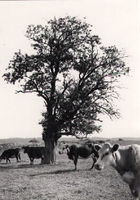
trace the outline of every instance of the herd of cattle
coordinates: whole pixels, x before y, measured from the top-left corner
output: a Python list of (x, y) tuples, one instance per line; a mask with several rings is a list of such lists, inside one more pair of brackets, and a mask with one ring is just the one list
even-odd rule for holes
[(43, 160), (43, 153), (44, 147), (39, 147), (41, 146), (35, 147), (25, 146), (21, 148), (13, 148), (5, 150), (3, 152), (0, 157), (0, 163), (2, 160), (6, 160), (6, 163), (10, 163), (10, 161), (11, 163), (10, 158), (16, 158), (17, 163), (18, 162), (21, 161), (21, 154), (20, 156), (22, 149), (23, 151), (23, 152), (27, 154), (30, 160), (30, 164), (33, 164), (34, 160), (35, 159), (39, 159)]
[[(74, 144), (69, 146), (70, 145), (63, 145), (62, 149), (60, 151), (59, 149), (59, 154), (63, 154), (65, 151), (67, 154), (69, 159), (73, 160), (75, 167), (75, 169), (77, 169), (77, 165), (78, 159), (79, 157), (85, 159), (83, 158), (87, 158), (91, 157), (93, 161), (93, 163), (91, 169), (92, 169), (97, 159), (98, 155), (98, 153), (99, 145), (95, 145), (91, 143), (90, 144), (86, 144), (84, 145), (78, 146)], [(6, 160), (6, 163), (11, 163), (10, 158), (16, 158), (17, 163), (18, 162), (21, 161), (21, 154), (20, 156), (21, 151), (28, 155), (30, 162), (30, 164), (33, 164), (35, 158), (36, 159), (41, 159), (41, 164), (44, 158), (44, 148), (46, 147), (38, 146), (34, 147), (28, 146), (24, 146), (20, 148), (11, 148), (3, 151), (3, 152), (0, 157), (0, 163), (2, 160)]]
[[(121, 146), (118, 144), (111, 145), (110, 143), (105, 143), (101, 145), (89, 143), (84, 145), (78, 146), (74, 144), (72, 145), (64, 145), (64, 146), (61, 153), (63, 153), (65, 150), (67, 154), (69, 159), (73, 160), (75, 167), (76, 171), (77, 167), (78, 158), (83, 158), (83, 159), (91, 157), (93, 161), (91, 168), (91, 170), (94, 166), (96, 170), (102, 170), (105, 166), (109, 165), (113, 167), (120, 175), (124, 181), (128, 184), (131, 192), (135, 200), (140, 200), (140, 145), (135, 144), (123, 146)], [(39, 158), (43, 159), (43, 153), (44, 147), (29, 147), (27, 146), (22, 148), (24, 152), (28, 155), (31, 164), (33, 164), (34, 159), (39, 159)], [(0, 161), (3, 159), (5, 159), (7, 163), (10, 162), (10, 158), (16, 157), (17, 162), (21, 160), (20, 153), (21, 148), (16, 148), (14, 149), (10, 149), (6, 150), (2, 153), (0, 157)]]

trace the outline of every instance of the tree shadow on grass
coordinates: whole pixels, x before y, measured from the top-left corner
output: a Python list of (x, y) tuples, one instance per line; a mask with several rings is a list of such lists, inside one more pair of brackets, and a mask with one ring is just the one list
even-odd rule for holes
[(18, 165), (14, 164), (14, 165), (10, 163), (10, 164), (1, 163), (0, 165), (0, 169), (6, 170), (7, 169), (17, 169), (30, 168), (40, 168), (42, 166), (44, 165), (38, 164), (33, 164), (35, 165), (27, 164), (16, 164)]
[(62, 170), (58, 170), (46, 172), (33, 174), (30, 175), (31, 177), (43, 175), (54, 174), (62, 174), (66, 173), (75, 172), (75, 169), (66, 169)]

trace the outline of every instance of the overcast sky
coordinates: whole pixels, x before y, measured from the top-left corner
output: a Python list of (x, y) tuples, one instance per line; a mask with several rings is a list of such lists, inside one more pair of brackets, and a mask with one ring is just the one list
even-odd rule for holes
[(0, 1), (0, 138), (19, 137), (41, 137), (42, 128), (38, 123), (41, 118), (41, 113), (43, 110), (43, 103), (40, 98), (30, 94), (15, 94), (16, 86), (12, 86), (3, 81), (2, 76), (7, 66), (15, 51), (20, 49), (24, 52), (30, 52), (30, 44), (25, 35), (26, 29), (29, 24), (45, 24), (50, 19), (54, 17), (63, 17), (67, 15), (76, 16), (80, 18), (86, 17), (87, 22), (93, 25), (93, 29), (94, 33), (99, 35), (104, 45), (116, 45), (119, 49), (123, 49), (128, 56), (127, 63), (131, 67), (130, 76), (121, 80), (121, 86), (124, 88), (120, 90), (121, 98), (118, 100), (117, 105), (120, 110), (121, 118), (111, 121), (108, 117), (104, 117), (103, 128), (102, 132), (100, 134), (101, 137), (140, 137), (140, 60), (140, 56), (138, 56), (140, 52), (140, 10), (139, 0), (62, 0), (50, 0), (46, 1)]

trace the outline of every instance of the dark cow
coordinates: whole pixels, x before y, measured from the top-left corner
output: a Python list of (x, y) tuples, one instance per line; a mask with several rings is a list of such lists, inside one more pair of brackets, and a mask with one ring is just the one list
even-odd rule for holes
[(79, 147), (74, 144), (75, 145), (68, 146), (68, 145), (66, 146), (68, 158), (72, 160), (73, 160), (75, 167), (75, 171), (77, 168), (78, 157), (79, 158), (86, 159), (90, 157), (93, 159), (93, 163), (90, 169), (92, 169), (93, 168), (96, 161), (98, 157), (98, 152), (97, 148), (98, 149), (101, 147), (98, 145), (96, 145), (96, 149), (95, 148), (95, 144), (87, 144), (79, 146)]
[(35, 158), (36, 159), (41, 159), (41, 163), (44, 157), (43, 155), (45, 154), (43, 154), (44, 150), (45, 147), (33, 147), (25, 146), (24, 148), (23, 146), (24, 152), (25, 154), (26, 152), (30, 160), (30, 164), (33, 164)]
[(99, 156), (97, 161), (95, 165), (95, 167), (97, 170), (101, 170), (107, 165), (109, 165), (116, 169), (116, 170), (121, 176), (123, 180), (124, 181), (128, 184), (132, 194), (135, 200), (140, 200), (140, 145), (135, 144), (131, 145), (121, 146), (118, 144), (110, 145), (112, 144), (106, 143), (105, 143), (99, 151)]
[(14, 149), (10, 149), (6, 150), (2, 153), (0, 157), (0, 162), (2, 159), (6, 160), (6, 163), (10, 162), (9, 163), (11, 162), (10, 159), (11, 158), (16, 158), (17, 162), (21, 160), (20, 153), (20, 148), (16, 148)]

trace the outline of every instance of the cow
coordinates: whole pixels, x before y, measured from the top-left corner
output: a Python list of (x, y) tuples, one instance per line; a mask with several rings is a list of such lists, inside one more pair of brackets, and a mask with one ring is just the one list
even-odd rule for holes
[[(73, 160), (75, 167), (75, 171), (77, 168), (78, 157), (79, 158), (86, 159), (91, 157), (93, 161), (93, 163), (90, 169), (92, 169), (93, 168), (96, 161), (98, 157), (98, 150), (101, 148), (99, 147), (101, 146), (97, 145), (94, 144), (94, 145), (90, 143), (91, 144), (87, 144), (79, 146), (79, 147), (74, 144), (70, 146), (67, 145), (66, 147), (67, 151), (68, 158), (71, 160)], [(95, 145), (96, 146), (96, 150), (95, 147)]]
[(11, 158), (16, 158), (16, 159), (18, 163), (21, 159), (20, 154), (20, 148), (16, 148), (14, 149), (8, 149), (4, 151), (3, 152), (0, 157), (0, 162), (2, 159), (6, 160), (6, 163), (10, 162), (9, 163), (11, 162), (10, 159)]
[(140, 200), (140, 145), (135, 144), (123, 146), (121, 146), (118, 144), (111, 145), (110, 143), (105, 143), (99, 151), (99, 153), (98, 151), (99, 156), (95, 164), (95, 168), (98, 170), (102, 170), (105, 166), (109, 165), (113, 167), (120, 175), (122, 178), (122, 180), (128, 184), (131, 192), (135, 200)]
[(22, 147), (24, 151), (25, 154), (26, 152), (30, 160), (30, 164), (33, 164), (35, 158), (36, 159), (41, 159), (41, 163), (42, 163), (44, 156), (43, 152), (45, 147), (35, 147), (26, 146)]

